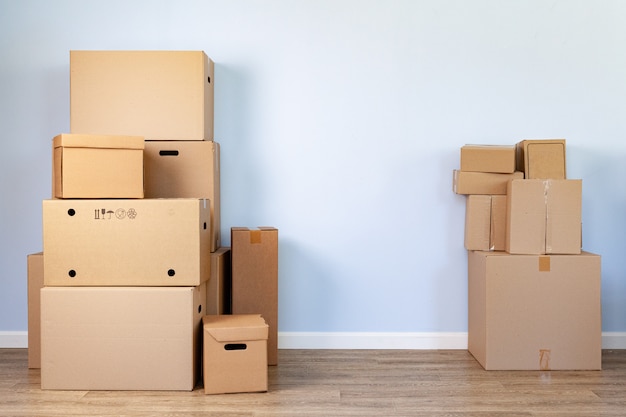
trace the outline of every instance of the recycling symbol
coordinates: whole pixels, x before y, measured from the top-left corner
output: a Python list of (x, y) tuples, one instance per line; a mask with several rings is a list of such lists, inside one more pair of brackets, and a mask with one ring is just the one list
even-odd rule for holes
[(126, 212), (127, 217), (130, 219), (135, 219), (137, 215), (137, 213), (135, 209), (133, 208), (131, 208), (126, 211)]

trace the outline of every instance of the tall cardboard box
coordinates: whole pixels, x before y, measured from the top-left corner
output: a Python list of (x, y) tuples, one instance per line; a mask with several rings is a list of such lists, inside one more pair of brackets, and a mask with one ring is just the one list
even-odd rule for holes
[(268, 390), (267, 346), (268, 326), (260, 315), (233, 315), (207, 316), (203, 317), (203, 370), (204, 390), (205, 394), (242, 393), (247, 392), (263, 392)]
[(231, 258), (230, 247), (219, 247), (216, 251), (211, 253), (211, 269), (210, 278), (207, 285), (207, 307), (206, 314), (209, 315), (231, 314)]
[(41, 331), (40, 318), (40, 291), (43, 286), (44, 277), (43, 262), (43, 252), (40, 252), (27, 255), (28, 305), (28, 368), (41, 368), (41, 344), (40, 335)]
[(504, 252), (490, 252), (468, 251), (469, 286), (468, 291), (468, 347), (470, 352), (486, 370), (601, 370), (601, 259), (599, 255), (585, 252), (578, 255), (511, 255)]
[(471, 250), (491, 250), (502, 251), (505, 249), (506, 215), (506, 195), (468, 195), (466, 201), (465, 234), (464, 244), (466, 249)]
[(199, 379), (201, 351), (201, 324), (206, 298), (206, 285), (194, 287), (45, 287), (41, 290), (42, 338), (41, 389), (62, 390), (169, 390), (192, 391)]
[(521, 141), (516, 144), (516, 161), (517, 169), (523, 171), (526, 179), (566, 179), (566, 143), (565, 139), (539, 139), (537, 140), (525, 140)]
[(207, 200), (189, 199), (153, 199), (119, 200), (115, 199), (63, 200), (43, 200), (43, 237), (45, 277), (43, 282), (47, 286), (196, 286), (207, 280), (210, 273), (210, 208)]
[(577, 254), (581, 253), (582, 239), (582, 180), (523, 179), (511, 181), (508, 185), (507, 202), (506, 251), (512, 254)]
[(516, 149), (514, 145), (463, 145), (461, 149), (460, 171), (479, 172), (504, 173), (513, 173), (516, 169)]
[(142, 136), (149, 140), (213, 140), (214, 94), (214, 64), (203, 51), (70, 51), (70, 133), (93, 134), (128, 135)]
[(53, 138), (53, 149), (52, 196), (58, 198), (144, 198), (144, 164), (143, 160), (144, 144), (144, 137), (136, 136), (88, 135), (75, 134), (60, 134)]
[(191, 198), (206, 199), (210, 201), (211, 213), (211, 252), (217, 250), (221, 243), (220, 202), (220, 148), (219, 143), (212, 141), (146, 141), (144, 155), (145, 179), (145, 198)]
[(457, 194), (468, 195), (476, 194), (481, 195), (506, 195), (507, 191), (507, 183), (513, 179), (524, 179), (523, 173), (517, 171), (510, 174), (478, 172), (469, 172), (457, 170), (453, 170), (453, 192)]
[(278, 229), (271, 227), (260, 227), (256, 229), (250, 229), (246, 227), (231, 227), (232, 293), (232, 314), (261, 314), (269, 326), (268, 347), (268, 365), (277, 365), (278, 359)]

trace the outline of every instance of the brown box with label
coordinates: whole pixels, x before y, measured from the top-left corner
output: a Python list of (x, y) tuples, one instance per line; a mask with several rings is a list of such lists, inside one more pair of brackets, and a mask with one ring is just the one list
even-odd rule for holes
[(231, 314), (231, 258), (230, 247), (221, 247), (211, 253), (211, 269), (210, 278), (207, 285), (207, 309), (206, 314), (210, 315)]
[(506, 216), (506, 195), (468, 195), (466, 202), (465, 233), (465, 248), (469, 250), (488, 250), (503, 251), (505, 248)]
[(506, 195), (507, 191), (507, 183), (513, 179), (523, 179), (524, 177), (522, 172), (517, 171), (511, 174), (476, 172), (468, 172), (457, 170), (453, 170), (453, 192), (457, 194), (468, 195), (476, 194), (483, 195)]
[(271, 227), (261, 227), (254, 229), (243, 227), (231, 227), (232, 293), (232, 314), (261, 314), (269, 326), (268, 347), (268, 365), (277, 365), (278, 359), (278, 229)]
[(525, 140), (521, 141), (516, 144), (516, 160), (517, 170), (523, 171), (526, 179), (566, 179), (566, 143), (565, 139), (538, 139), (536, 140)]
[(41, 389), (66, 390), (169, 390), (192, 391), (199, 380), (201, 368), (201, 324), (206, 298), (206, 285), (193, 287), (45, 287), (41, 290), (42, 338)]
[(461, 147), (460, 170), (468, 172), (512, 173), (516, 171), (516, 150), (514, 145), (466, 145)]
[(138, 135), (150, 140), (213, 140), (214, 96), (214, 64), (203, 51), (75, 51), (70, 51), (70, 133), (125, 135)]
[(53, 151), (52, 196), (56, 198), (144, 198), (144, 164), (143, 160), (144, 140), (141, 136), (126, 136), (71, 134), (59, 134), (53, 140)]
[(44, 284), (43, 252), (40, 252), (27, 255), (28, 301), (28, 368), (41, 368), (40, 312), (40, 291)]
[(468, 290), (469, 302), (468, 347), (470, 352), (486, 370), (601, 370), (601, 259), (599, 255), (583, 252), (578, 255), (511, 255), (504, 252), (490, 252), (468, 251), (469, 286)]
[(67, 200), (52, 199), (43, 201), (43, 243), (45, 276), (44, 280), (45, 286), (192, 286), (201, 284), (210, 277), (210, 209), (208, 200), (188, 199), (148, 199), (126, 200), (113, 199)]
[(268, 390), (267, 346), (268, 326), (260, 315), (220, 315), (203, 317), (203, 370), (204, 390), (205, 394), (241, 393), (248, 392), (263, 392)]

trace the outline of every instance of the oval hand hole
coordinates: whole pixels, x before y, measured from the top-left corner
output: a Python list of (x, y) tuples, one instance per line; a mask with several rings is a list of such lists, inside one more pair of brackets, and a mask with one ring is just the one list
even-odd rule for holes
[(243, 343), (234, 343), (230, 344), (226, 344), (224, 347), (224, 349), (228, 351), (239, 350), (245, 350), (247, 349), (247, 345)]
[(177, 156), (179, 155), (179, 151), (175, 150), (163, 150), (159, 151), (159, 153), (160, 156)]

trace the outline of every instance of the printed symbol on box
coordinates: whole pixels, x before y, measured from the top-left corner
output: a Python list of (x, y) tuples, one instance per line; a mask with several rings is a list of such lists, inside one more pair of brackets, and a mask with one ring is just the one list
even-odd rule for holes
[(126, 215), (126, 211), (124, 210), (125, 209), (119, 208), (115, 211), (115, 215), (117, 219), (123, 219)]
[(137, 213), (135, 209), (133, 208), (129, 208), (126, 213), (128, 218), (131, 219), (135, 219), (137, 215)]

